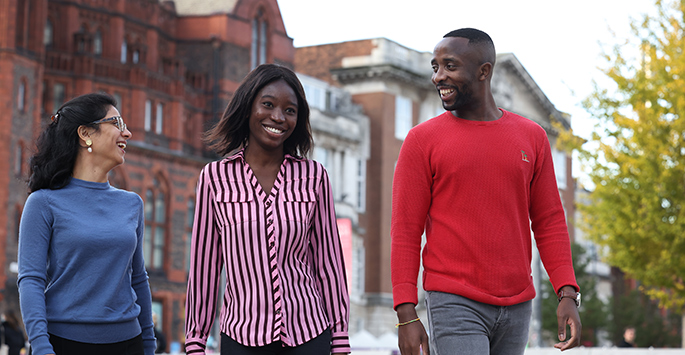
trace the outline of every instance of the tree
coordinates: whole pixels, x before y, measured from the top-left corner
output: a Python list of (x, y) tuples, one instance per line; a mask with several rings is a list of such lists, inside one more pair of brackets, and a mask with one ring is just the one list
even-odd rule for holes
[(596, 129), (589, 141), (581, 146), (566, 132), (562, 132), (560, 140), (578, 149), (582, 165), (587, 168), (595, 190), (590, 194), (591, 203), (578, 206), (583, 218), (581, 225), (588, 237), (604, 249), (606, 262), (618, 267), (631, 277), (640, 281), (642, 291), (659, 301), (660, 306), (681, 312), (685, 303), (685, 173), (685, 57), (685, 0), (674, 2), (656, 0), (657, 15), (651, 17), (646, 15), (642, 21), (633, 23), (633, 30), (636, 58), (630, 58), (630, 44), (618, 45), (605, 57), (609, 65), (604, 71), (615, 87), (611, 90), (596, 85), (594, 92), (584, 103), (586, 109), (597, 120)]

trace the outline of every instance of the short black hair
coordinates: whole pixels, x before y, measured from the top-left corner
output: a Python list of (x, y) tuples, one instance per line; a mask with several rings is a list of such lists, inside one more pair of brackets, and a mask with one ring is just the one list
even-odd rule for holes
[(444, 35), (443, 38), (454, 37), (467, 38), (469, 45), (474, 45), (483, 46), (484, 50), (483, 54), (484, 54), (483, 62), (490, 62), (494, 66), (496, 58), (494, 43), (489, 35), (483, 31), (473, 28), (463, 28), (454, 30)]
[(261, 89), (269, 84), (279, 80), (285, 81), (293, 90), (297, 98), (297, 123), (292, 134), (284, 143), (284, 152), (293, 156), (306, 156), (313, 143), (309, 119), (310, 112), (303, 87), (296, 75), (291, 69), (277, 64), (262, 64), (255, 68), (244, 78), (228, 104), (223, 115), (217, 124), (208, 131), (204, 137), (205, 142), (217, 153), (224, 156), (236, 149), (246, 145), (249, 135), (249, 122), (253, 103)]

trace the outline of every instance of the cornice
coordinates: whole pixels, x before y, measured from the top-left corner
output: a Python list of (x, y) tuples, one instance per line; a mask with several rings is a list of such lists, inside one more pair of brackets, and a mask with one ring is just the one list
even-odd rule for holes
[(433, 87), (429, 77), (423, 76), (391, 64), (381, 64), (377, 65), (364, 66), (344, 68), (335, 68), (330, 71), (333, 78), (343, 85), (372, 80), (390, 81), (394, 81), (425, 89), (432, 89)]

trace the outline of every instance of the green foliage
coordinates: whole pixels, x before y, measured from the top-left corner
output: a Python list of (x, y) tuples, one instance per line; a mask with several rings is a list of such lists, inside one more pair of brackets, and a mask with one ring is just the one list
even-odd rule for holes
[(593, 149), (579, 149), (581, 163), (592, 171), (589, 175), (594, 185), (589, 204), (578, 206), (584, 218), (580, 224), (587, 236), (603, 248), (608, 263), (621, 269), (629, 276), (640, 281), (646, 294), (659, 301), (659, 305), (681, 313), (685, 305), (685, 145), (685, 56), (682, 52), (685, 48), (685, 0), (674, 2), (656, 0), (657, 14), (633, 25), (635, 39), (629, 43), (638, 43), (635, 58), (629, 56), (631, 47), (627, 44), (616, 46), (612, 53), (606, 55), (609, 65), (604, 72), (616, 86), (612, 90), (596, 87), (595, 91), (584, 103), (587, 110), (597, 121), (596, 132), (587, 144)]
[[(581, 340), (584, 345), (591, 346), (595, 346), (598, 344), (597, 333), (599, 330), (606, 329), (609, 323), (609, 317), (608, 306), (602, 300), (597, 297), (596, 289), (597, 281), (596, 276), (586, 273), (587, 266), (590, 261), (585, 249), (581, 246), (577, 244), (572, 244), (573, 263), (578, 284), (581, 289), (582, 299), (582, 303), (579, 311), (582, 324)], [(542, 318), (543, 340), (550, 344), (558, 342), (556, 337), (558, 327), (556, 312), (558, 301), (555, 293), (551, 285), (548, 281), (541, 282), (542, 302)]]
[(632, 290), (629, 294), (614, 298), (611, 307), (614, 321), (610, 323), (608, 329), (611, 339), (615, 345), (623, 338), (623, 334), (626, 327), (634, 327), (636, 330), (635, 342), (638, 347), (671, 347), (675, 348), (681, 346), (680, 328), (681, 326), (681, 317), (676, 314), (668, 312), (663, 316), (662, 313), (654, 302), (650, 300), (637, 290)]

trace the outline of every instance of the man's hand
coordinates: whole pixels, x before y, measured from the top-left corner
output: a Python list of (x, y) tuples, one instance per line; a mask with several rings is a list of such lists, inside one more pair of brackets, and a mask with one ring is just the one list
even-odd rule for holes
[[(580, 339), (582, 327), (578, 311), (578, 309), (574, 300), (567, 298), (563, 298), (559, 303), (557, 310), (558, 328), (558, 335), (560, 342), (554, 345), (554, 347), (560, 349), (562, 351), (567, 350), (580, 345)], [(566, 342), (566, 326), (568, 325), (570, 329), (570, 337)], [(574, 293), (575, 289), (572, 288)], [(571, 287), (569, 286), (563, 286), (566, 287)]]
[[(416, 321), (411, 323), (399, 326), (398, 331), (398, 343), (401, 355), (420, 355), (421, 353), (424, 355), (429, 355), (428, 336), (421, 321)], [(418, 318), (415, 308), (415, 305), (410, 303), (400, 304), (396, 309), (399, 323), (403, 323)]]

